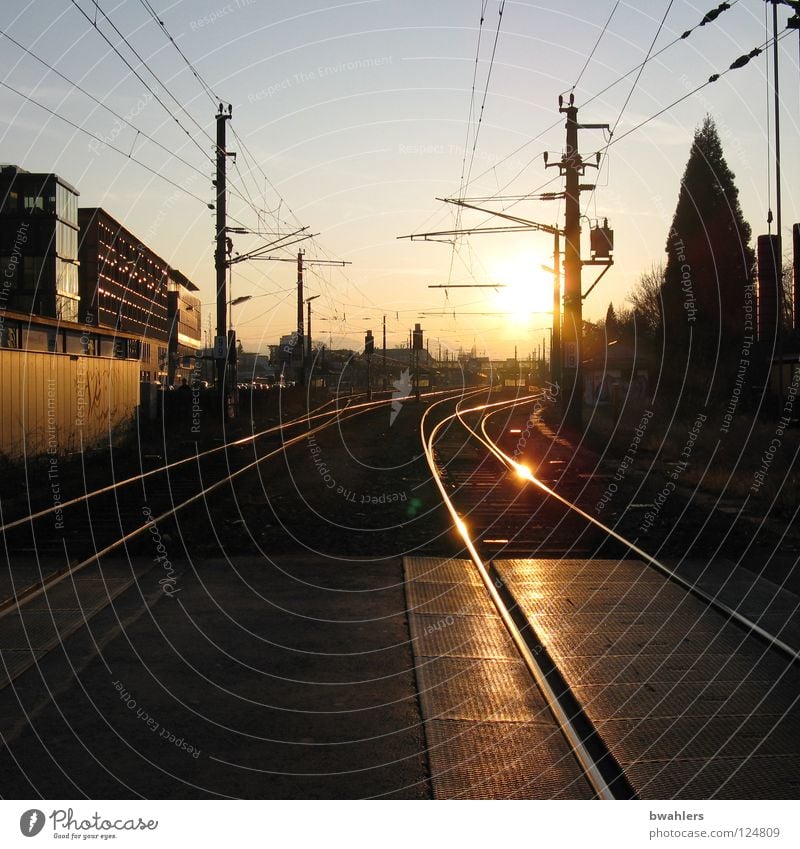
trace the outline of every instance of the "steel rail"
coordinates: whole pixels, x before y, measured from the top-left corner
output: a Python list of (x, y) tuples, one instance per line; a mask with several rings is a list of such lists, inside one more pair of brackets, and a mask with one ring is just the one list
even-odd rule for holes
[[(343, 410), (330, 411), (336, 413), (327, 421), (285, 441), (277, 448), (204, 488), (179, 504), (154, 517), (83, 560), (50, 573), (39, 581), (29, 584), (19, 592), (14, 589), (13, 594), (0, 603), (0, 619), (37, 597), (59, 583), (141, 534), (150, 527), (173, 516), (183, 509), (264, 462), (276, 456), (301, 441), (332, 426), (397, 400), (405, 401), (413, 399), (413, 395), (398, 399), (390, 397), (349, 406)], [(212, 451), (254, 439), (248, 437), (236, 442), (217, 447)], [(276, 427), (280, 429), (298, 424), (298, 419)], [(440, 390), (426, 395), (444, 394), (457, 390)], [(74, 500), (78, 502), (99, 493), (98, 491)], [(144, 477), (140, 476), (120, 483), (126, 484)], [(326, 413), (313, 417), (318, 418), (330, 415)], [(165, 471), (167, 466), (153, 471)], [(194, 455), (193, 460), (202, 455)], [(103, 490), (113, 489), (114, 485)], [(42, 515), (52, 512), (47, 510)], [(34, 516), (25, 520), (33, 520)]]
[[(682, 576), (639, 547), (636, 543), (626, 538), (559, 494), (536, 477), (527, 466), (518, 462), (501, 450), (486, 432), (486, 423), (489, 418), (501, 410), (494, 410), (480, 420), (480, 434), (462, 420), (462, 424), (473, 432), (474, 436), (486, 446), (488, 450), (510, 470), (515, 472), (521, 480), (531, 483), (548, 495), (595, 526), (633, 552), (651, 566), (715, 609), (763, 640), (786, 656), (794, 663), (800, 662), (800, 652), (785, 642), (725, 603)], [(523, 399), (518, 401), (508, 402), (506, 406), (515, 406), (530, 399)]]
[(327, 416), (339, 414), (337, 409), (323, 413), (317, 412), (337, 400), (332, 399), (315, 409), (315, 415), (309, 416), (305, 414), (289, 421), (250, 435), (183, 458), (116, 482), (36, 512), (0, 525), (0, 534), (17, 527), (44, 517), (52, 513), (83, 502), (100, 495), (108, 493), (158, 474), (164, 473), (180, 466), (228, 449), (240, 446), (276, 432)]
[[(343, 410), (355, 410), (396, 400), (403, 401), (409, 400), (410, 396), (398, 398), (386, 398), (354, 404), (347, 403), (344, 407), (322, 412), (318, 412), (339, 399), (334, 398), (315, 408), (312, 416), (307, 412), (291, 420), (271, 427), (257, 433), (246, 436), (180, 459), (97, 489), (90, 492), (0, 525), (0, 534), (29, 523), (53, 513), (87, 501), (98, 496), (118, 490), (125, 486), (144, 480), (155, 475), (164, 473), (181, 466), (229, 449), (242, 446), (274, 433), (282, 432), (287, 428), (303, 425), (329, 416), (335, 419)], [(422, 397), (441, 394), (449, 390), (439, 390), (431, 393), (423, 393)]]
[[(546, 700), (550, 710), (580, 765), (596, 796), (600, 799), (611, 800), (616, 798), (594, 759), (589, 752), (581, 736), (564, 709), (508, 609), (499, 594), (485, 564), (476, 549), (465, 523), (458, 514), (441, 480), (434, 456), (434, 443), (437, 435), (443, 426), (456, 419), (463, 423), (462, 414), (508, 405), (507, 400), (460, 411), (461, 400), (456, 405), (456, 411), (435, 425), (427, 438), (425, 432), (426, 419), (434, 409), (453, 399), (444, 399), (430, 406), (423, 415), (420, 425), (420, 431), (427, 462), (445, 505), (496, 608), (530, 673)], [(530, 401), (533, 396), (528, 396), (518, 402)], [(475, 435), (475, 431), (467, 426), (468, 433)]]

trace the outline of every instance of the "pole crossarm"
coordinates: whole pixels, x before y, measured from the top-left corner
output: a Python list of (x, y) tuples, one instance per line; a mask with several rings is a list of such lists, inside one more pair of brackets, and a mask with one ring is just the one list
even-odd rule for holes
[(582, 265), (601, 265), (605, 266), (601, 272), (586, 292), (581, 296), (582, 300), (585, 300), (607, 272), (613, 264), (613, 259), (609, 262), (601, 261), (584, 261)]
[[(284, 248), (320, 234), (304, 233), (309, 227), (303, 227), (272, 242), (229, 260), (226, 262), (229, 266), (234, 264), (252, 259), (261, 259), (263, 254), (273, 248)], [(285, 242), (286, 239), (293, 239), (289, 242)], [(298, 236), (300, 238), (292, 238)]]
[(528, 225), (530, 229), (543, 231), (552, 234), (556, 234), (563, 235), (563, 231), (554, 226), (540, 223), (516, 216), (478, 206), (457, 198), (436, 198), (442, 202), (447, 203), (470, 209), (521, 224)]
[(412, 234), (404, 236), (398, 236), (397, 239), (408, 239), (412, 241), (436, 241), (438, 237), (442, 238), (451, 236), (468, 235), (484, 233), (503, 233), (524, 231), (529, 232), (541, 229), (537, 227), (519, 225), (521, 226), (513, 226), (478, 228), (450, 230), (416, 234)]

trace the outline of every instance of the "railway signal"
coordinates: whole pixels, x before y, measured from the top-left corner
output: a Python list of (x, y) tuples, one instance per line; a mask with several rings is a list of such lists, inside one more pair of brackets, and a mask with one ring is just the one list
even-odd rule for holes
[(368, 329), (365, 336), (365, 345), (364, 352), (367, 363), (367, 399), (371, 401), (371, 358), (374, 351), (374, 337), (371, 329)]

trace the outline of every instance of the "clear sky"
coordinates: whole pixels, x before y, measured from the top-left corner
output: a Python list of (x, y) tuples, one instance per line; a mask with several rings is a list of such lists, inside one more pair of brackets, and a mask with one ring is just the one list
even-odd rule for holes
[[(580, 122), (617, 125), (612, 145), (601, 131), (582, 131), (581, 152), (607, 151), (594, 194), (583, 193), (584, 213), (591, 219), (607, 217), (616, 234), (616, 264), (585, 302), (585, 316), (599, 319), (610, 301), (620, 305), (640, 273), (661, 259), (694, 129), (708, 112), (714, 117), (754, 235), (765, 232), (769, 197), (775, 206), (772, 94), (767, 85), (765, 53), (621, 139), (624, 134), (766, 41), (764, 0), (739, 0), (719, 18), (669, 47), (637, 74), (620, 77), (699, 22), (718, 2), (679, 0), (505, 2), (499, 28), (498, 0), (360, 0), (353, 2), (230, 0), (4, 0), (0, 12), (1, 30), (123, 118), (112, 114), (5, 37), (0, 38), (0, 80), (88, 131), (89, 136), (0, 86), (0, 159), (34, 171), (55, 171), (81, 190), (81, 206), (101, 206), (199, 285), (210, 315), (214, 294), (212, 165), (215, 104), (150, 13), (154, 11), (216, 98), (233, 105), (232, 125), (252, 158), (231, 138), (239, 169), (230, 169), (232, 222), (271, 233), (306, 226), (320, 237), (305, 243), (306, 257), (351, 261), (347, 267), (312, 266), (307, 273), (308, 294), (321, 294), (314, 304), (314, 335), (339, 345), (361, 345), (367, 327), (378, 333), (385, 313), (390, 345), (400, 344), (417, 320), (444, 348), (475, 347), (493, 356), (525, 355), (547, 337), (552, 282), (540, 266), (552, 262), (552, 237), (542, 233), (472, 236), (450, 244), (407, 242), (397, 236), (455, 227), (455, 210), (434, 200), (444, 196), (522, 195), (561, 188), (556, 169), (544, 170), (542, 152), (558, 157), (564, 146), (563, 118), (557, 111), (558, 95), (574, 86)], [(295, 267), (289, 262), (247, 262), (234, 266), (232, 294), (256, 296), (234, 310), (234, 321), (247, 349), (262, 349), (293, 328)], [(798, 36), (795, 31), (780, 42), (784, 250), (791, 249), (790, 224), (800, 219)], [(531, 220), (563, 226), (563, 206), (557, 201), (494, 201)], [(428, 284), (506, 282), (508, 290), (432, 290)], [(235, 250), (245, 253), (266, 241), (255, 234), (235, 236)], [(476, 213), (463, 213), (461, 226), (477, 226), (487, 219)], [(178, 185), (172, 186), (132, 160), (136, 158)], [(584, 269), (584, 291), (597, 272)], [(779, 8), (781, 31), (789, 11)], [(420, 311), (449, 313), (419, 318)], [(114, 48), (138, 71), (139, 80)]]

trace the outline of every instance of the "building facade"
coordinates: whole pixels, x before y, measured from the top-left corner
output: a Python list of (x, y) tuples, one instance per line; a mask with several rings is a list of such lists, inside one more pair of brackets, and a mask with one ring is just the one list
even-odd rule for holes
[(84, 325), (106, 328), (132, 334), (137, 338), (126, 341), (129, 347), (128, 356), (137, 357), (141, 362), (140, 381), (165, 383), (168, 379), (168, 350), (169, 328), (168, 301), (169, 265), (101, 208), (79, 208), (78, 218), (81, 234), (78, 254), (80, 261), (79, 289), (81, 298), (80, 319)]
[(170, 268), (168, 274), (167, 304), (169, 323), (168, 350), (168, 383), (172, 386), (179, 386), (184, 379), (190, 384), (205, 377), (202, 358), (202, 316), (200, 299), (195, 294), (199, 288), (177, 269)]
[(76, 322), (79, 316), (78, 229), (78, 191), (57, 175), (50, 173), (32, 173), (12, 165), (0, 167), (0, 299), (4, 308), (27, 315), (35, 315)]

